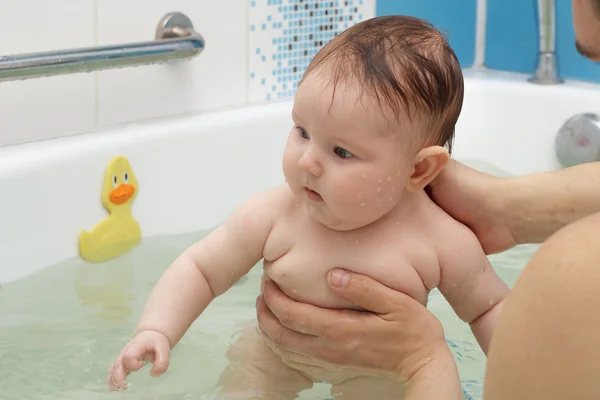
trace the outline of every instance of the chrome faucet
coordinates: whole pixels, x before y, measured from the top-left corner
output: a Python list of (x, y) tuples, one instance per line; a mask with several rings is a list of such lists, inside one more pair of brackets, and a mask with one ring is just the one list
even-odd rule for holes
[(533, 76), (528, 79), (529, 82), (537, 84), (559, 84), (565, 81), (559, 77), (557, 60), (555, 50), (555, 35), (556, 31), (555, 12), (555, 0), (537, 0), (537, 9), (539, 29), (539, 44), (540, 42), (538, 57), (537, 66)]

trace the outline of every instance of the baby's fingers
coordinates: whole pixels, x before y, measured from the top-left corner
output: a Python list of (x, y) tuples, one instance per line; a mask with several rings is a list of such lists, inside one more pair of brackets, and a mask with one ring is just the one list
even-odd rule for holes
[(170, 354), (170, 348), (168, 343), (160, 341), (155, 348), (155, 353), (153, 362), (153, 366), (150, 372), (151, 376), (155, 376), (154, 377), (162, 375), (167, 369), (169, 364)]
[(135, 372), (136, 371), (143, 367), (144, 363), (141, 359), (141, 355), (133, 354), (125, 354), (122, 359), (122, 363), (124, 366), (126, 370)]
[(127, 388), (127, 383), (126, 385), (125, 379), (129, 373), (125, 368), (121, 360), (117, 360), (111, 367), (109, 370), (109, 374), (107, 380), (107, 384), (111, 390), (123, 390)]

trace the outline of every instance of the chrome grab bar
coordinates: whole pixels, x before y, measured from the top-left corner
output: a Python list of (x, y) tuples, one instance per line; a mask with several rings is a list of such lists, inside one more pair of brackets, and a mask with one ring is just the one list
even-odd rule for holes
[(131, 66), (152, 64), (165, 62), (170, 60), (190, 58), (196, 56), (202, 52), (205, 46), (204, 38), (194, 30), (192, 23), (188, 17), (181, 13), (174, 12), (165, 15), (159, 22), (156, 32), (156, 40), (117, 45), (113, 45), (73, 49), (58, 51), (23, 54), (8, 56), (0, 56), (0, 81), (20, 80), (43, 77)]

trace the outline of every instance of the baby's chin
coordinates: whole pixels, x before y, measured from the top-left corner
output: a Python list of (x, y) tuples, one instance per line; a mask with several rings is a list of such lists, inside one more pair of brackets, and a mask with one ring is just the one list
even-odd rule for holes
[(351, 218), (344, 218), (335, 214), (332, 210), (327, 207), (326, 202), (321, 203), (318, 207), (307, 201), (305, 201), (308, 213), (313, 219), (331, 230), (340, 231), (350, 231), (362, 228), (376, 221), (378, 219), (368, 220), (358, 220)]

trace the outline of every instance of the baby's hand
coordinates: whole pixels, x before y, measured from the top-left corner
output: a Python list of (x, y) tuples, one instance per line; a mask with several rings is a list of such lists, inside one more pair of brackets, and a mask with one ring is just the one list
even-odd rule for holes
[(154, 364), (150, 372), (151, 376), (161, 376), (167, 369), (169, 364), (170, 352), (170, 344), (168, 338), (164, 335), (155, 331), (142, 331), (137, 334), (123, 349), (113, 364), (109, 368), (109, 373), (107, 382), (111, 390), (127, 389), (127, 385), (125, 379), (130, 372), (139, 370), (144, 364), (145, 361), (150, 361)]

